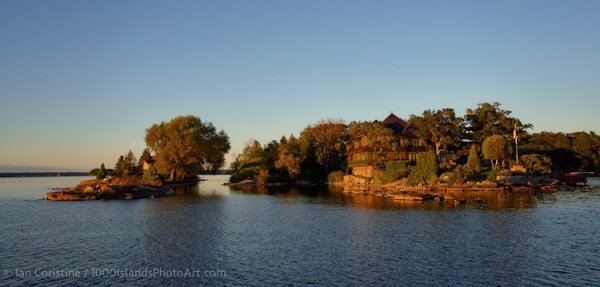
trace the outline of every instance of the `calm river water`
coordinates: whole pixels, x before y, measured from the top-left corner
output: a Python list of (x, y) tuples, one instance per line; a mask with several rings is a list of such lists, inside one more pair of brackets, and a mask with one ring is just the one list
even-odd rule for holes
[(70, 186), (86, 178), (76, 177), (0, 179), (0, 286), (136, 285), (151, 286), (187, 285), (197, 286), (308, 285), (336, 286), (427, 285), (531, 286), (600, 285), (600, 190), (594, 188), (586, 192), (561, 192), (540, 195), (520, 194), (486, 194), (472, 195), (484, 199), (484, 203), (455, 206), (433, 203), (401, 203), (364, 195), (345, 195), (338, 191), (312, 187), (302, 189), (288, 188), (235, 191), (221, 185), (228, 177), (212, 176), (197, 187), (180, 190), (177, 197), (123, 201), (50, 202), (42, 200), (49, 187)]

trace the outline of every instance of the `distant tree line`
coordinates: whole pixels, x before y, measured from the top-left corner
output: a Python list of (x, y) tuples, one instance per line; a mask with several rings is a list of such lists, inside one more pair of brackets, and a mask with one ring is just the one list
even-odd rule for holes
[[(232, 175), (229, 181), (236, 182), (252, 179), (261, 183), (306, 181), (319, 182), (326, 181), (328, 177), (338, 180), (347, 172), (346, 144), (367, 134), (372, 140), (373, 159), (378, 181), (389, 182), (403, 178), (413, 184), (444, 178), (451, 182), (461, 183), (468, 180), (495, 179), (496, 174), (510, 165), (516, 165), (514, 138), (518, 138), (521, 164), (528, 168), (528, 172), (535, 174), (547, 174), (552, 171), (563, 172), (579, 170), (600, 171), (600, 137), (593, 132), (579, 132), (570, 134), (542, 132), (531, 134), (527, 131), (534, 126), (513, 116), (511, 111), (503, 109), (500, 103), (480, 103), (476, 108), (466, 110), (464, 116), (458, 116), (451, 107), (438, 110), (425, 110), (421, 115), (411, 115), (408, 124), (414, 136), (418, 137), (426, 146), (426, 151), (418, 155), (416, 165), (403, 162), (389, 162), (385, 160), (386, 147), (394, 144), (393, 132), (378, 121), (370, 122), (352, 122), (348, 124), (339, 119), (326, 119), (307, 126), (297, 138), (293, 135), (263, 144), (255, 140), (250, 140), (231, 165)], [(464, 164), (455, 166), (450, 170), (441, 161), (441, 155), (450, 150), (465, 160)]]

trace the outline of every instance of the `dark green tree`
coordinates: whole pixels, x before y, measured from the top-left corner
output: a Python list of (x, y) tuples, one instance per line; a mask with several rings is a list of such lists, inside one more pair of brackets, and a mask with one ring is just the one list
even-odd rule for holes
[(494, 136), (487, 137), (484, 141), (482, 147), (482, 152), (485, 159), (490, 160), (493, 168), (496, 169), (500, 167), (500, 161), (506, 158), (506, 140), (502, 136), (498, 135), (492, 135)]
[(125, 155), (124, 160), (127, 171), (127, 174), (125, 175), (136, 175), (138, 172), (138, 168), (136, 164), (137, 162), (137, 160), (133, 152), (134, 151), (129, 150), (127, 154)]
[(466, 127), (466, 138), (476, 143), (481, 143), (488, 137), (494, 135), (499, 135), (508, 140), (512, 136), (515, 123), (517, 124), (519, 136), (520, 135), (527, 132), (525, 131), (533, 127), (531, 124), (523, 123), (517, 118), (511, 117), (511, 111), (501, 109), (501, 104), (497, 102), (491, 103), (480, 103), (476, 109), (467, 109), (465, 117)]
[(116, 177), (122, 178), (128, 175), (129, 175), (129, 169), (127, 164), (126, 163), (123, 155), (121, 155), (117, 161), (117, 162), (114, 169), (114, 173)]
[(526, 169), (528, 174), (539, 175), (543, 175), (550, 174), (551, 172), (552, 161), (551, 161), (550, 157), (542, 155), (536, 154), (529, 154), (521, 157), (521, 161)]
[(215, 128), (209, 123), (211, 130), (208, 134), (207, 139), (207, 149), (213, 151), (213, 152), (206, 154), (205, 165), (205, 169), (211, 173), (215, 174), (224, 166), (225, 162), (225, 155), (230, 149), (229, 137), (224, 131), (220, 131), (217, 133)]
[(131, 150), (125, 155), (121, 155), (118, 160), (115, 167), (114, 173), (116, 176), (121, 178), (129, 176), (135, 175), (139, 172), (138, 171), (136, 164), (137, 161), (135, 156), (133, 152)]
[(481, 162), (479, 154), (479, 149), (477, 145), (473, 144), (470, 149), (467, 161), (465, 168), (472, 172), (476, 173), (480, 173), (481, 171)]
[(106, 171), (104, 163), (102, 163), (99, 169), (97, 175), (96, 173), (96, 178), (99, 179), (104, 179), (106, 176)]
[(426, 143), (431, 146), (437, 156), (439, 157), (441, 152), (446, 151), (448, 146), (453, 145), (458, 145), (461, 140), (461, 132), (464, 126), (462, 117), (456, 117), (454, 110), (450, 108), (446, 108), (441, 110), (425, 110), (421, 116), (411, 115), (410, 123), (416, 127), (415, 134)]

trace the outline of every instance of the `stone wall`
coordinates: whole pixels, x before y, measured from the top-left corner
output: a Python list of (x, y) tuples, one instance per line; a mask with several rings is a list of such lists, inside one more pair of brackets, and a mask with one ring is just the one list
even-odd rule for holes
[(371, 166), (358, 166), (352, 168), (352, 174), (355, 175), (367, 177), (372, 177), (373, 171), (373, 167)]

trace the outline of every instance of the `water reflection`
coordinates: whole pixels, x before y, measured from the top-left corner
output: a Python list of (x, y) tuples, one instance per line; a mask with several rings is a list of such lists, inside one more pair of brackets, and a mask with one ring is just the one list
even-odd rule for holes
[(425, 201), (427, 202), (394, 200), (390, 198), (369, 194), (348, 192), (344, 192), (343, 187), (337, 186), (244, 186), (242, 187), (232, 187), (231, 190), (240, 194), (249, 195), (265, 195), (272, 196), (279, 199), (301, 197), (299, 198), (311, 199), (319, 203), (326, 203), (338, 205), (372, 209), (402, 209), (413, 208), (429, 210), (438, 210), (462, 208), (470, 208), (494, 210), (498, 211), (509, 209), (525, 209), (535, 207), (537, 200), (554, 200), (555, 196), (551, 193), (523, 193), (488, 191), (466, 192), (446, 192), (439, 194), (447, 198), (450, 197), (465, 203), (466, 204), (457, 205), (450, 202), (443, 202)]

